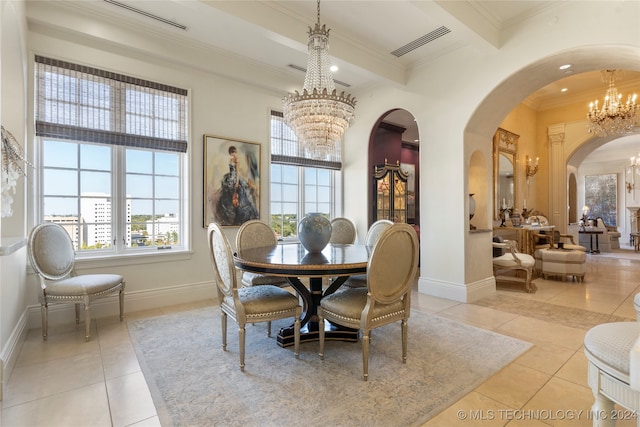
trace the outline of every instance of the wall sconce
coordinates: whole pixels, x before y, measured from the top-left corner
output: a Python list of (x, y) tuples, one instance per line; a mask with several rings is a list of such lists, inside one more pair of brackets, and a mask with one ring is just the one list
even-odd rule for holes
[(526, 175), (527, 177), (531, 177), (533, 176), (537, 173), (539, 165), (539, 157), (536, 157), (535, 164), (536, 165), (532, 165), (532, 158), (530, 158), (527, 154), (526, 159)]
[(629, 194), (635, 189), (635, 177), (636, 173), (640, 173), (640, 155), (637, 157), (630, 157), (630, 164), (626, 171), (628, 178), (626, 182), (626, 188)]

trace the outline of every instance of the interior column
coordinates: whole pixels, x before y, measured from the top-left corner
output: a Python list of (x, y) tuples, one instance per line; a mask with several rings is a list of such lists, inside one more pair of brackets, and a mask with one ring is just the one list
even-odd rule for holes
[(565, 130), (565, 123), (552, 125), (548, 127), (549, 158), (549, 218), (552, 224), (556, 226), (556, 229), (562, 233), (566, 233), (567, 229), (568, 217), (567, 207), (566, 164), (564, 152)]

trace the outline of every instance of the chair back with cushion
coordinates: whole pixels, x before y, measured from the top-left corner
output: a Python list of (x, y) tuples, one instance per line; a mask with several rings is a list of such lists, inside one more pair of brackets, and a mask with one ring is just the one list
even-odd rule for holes
[[(373, 248), (377, 242), (381, 234), (388, 228), (394, 224), (391, 220), (382, 219), (375, 222), (371, 225), (366, 235), (365, 244), (368, 248)], [(342, 286), (351, 287), (367, 287), (367, 275), (365, 274), (351, 276)]]
[[(324, 297), (318, 309), (318, 323), (323, 325), (324, 319), (343, 326), (360, 330), (362, 335), (363, 369), (364, 381), (368, 380), (369, 343), (372, 329), (397, 321), (401, 321), (402, 362), (406, 364), (407, 348), (407, 323), (410, 313), (410, 293), (417, 273), (419, 254), (419, 245), (415, 229), (407, 224), (394, 224), (381, 234), (374, 248), (368, 263), (367, 272), (367, 288), (349, 288)], [(320, 357), (324, 358), (324, 343), (325, 337), (324, 328), (320, 328)]]
[[(277, 237), (270, 225), (259, 220), (250, 220), (241, 225), (236, 236), (236, 247), (238, 251), (260, 247), (273, 246), (277, 244)], [(289, 284), (285, 278), (249, 272), (242, 272), (242, 282), (243, 286), (252, 286), (268, 284), (279, 286), (288, 286)]]
[(74, 270), (75, 253), (71, 239), (65, 229), (57, 224), (51, 223), (43, 223), (34, 228), (30, 236), (28, 253), (30, 262), (35, 272), (47, 280), (53, 281), (62, 279), (71, 274)]
[(242, 224), (239, 229), (236, 238), (236, 246), (238, 250), (259, 247), (272, 246), (277, 244), (277, 237), (270, 225), (259, 220), (251, 220)]
[[(375, 304), (391, 304), (395, 302), (402, 302), (405, 319), (409, 317), (409, 296), (417, 271), (419, 249), (416, 232), (411, 226), (404, 224), (398, 224), (398, 227), (391, 227), (381, 235), (373, 250), (367, 269), (367, 275), (368, 289)], [(375, 310), (375, 306), (370, 308), (371, 313)], [(376, 322), (383, 321), (379, 318)]]
[(331, 225), (332, 229), (330, 240), (329, 242), (333, 244), (352, 244), (355, 242), (357, 233), (356, 228), (352, 221), (347, 218), (338, 217), (340, 218), (335, 218), (331, 221)]
[[(300, 332), (300, 318), (303, 308), (299, 305), (298, 297), (276, 286), (266, 285), (238, 288), (237, 280), (231, 247), (220, 226), (212, 222), (208, 227), (208, 243), (211, 261), (215, 278), (221, 314), (222, 341), (223, 351), (227, 346), (227, 317), (229, 316), (236, 321), (239, 327), (240, 370), (244, 372), (245, 364), (245, 324), (266, 322), (270, 325), (272, 320), (294, 317), (294, 353), (297, 358), (299, 354)], [(270, 326), (266, 332), (270, 337)]]
[(75, 315), (76, 325), (80, 320), (80, 304), (84, 304), (85, 324), (85, 339), (89, 342), (91, 321), (90, 312), (90, 305), (93, 300), (109, 296), (119, 291), (120, 320), (123, 321), (124, 307), (124, 295), (125, 283), (123, 277), (117, 274), (97, 274), (77, 275), (74, 268), (75, 254), (72, 242), (68, 233), (60, 224), (46, 222), (33, 227), (28, 240), (28, 257), (31, 265), (35, 272), (39, 282), (38, 298), (41, 305), (43, 339), (47, 340), (48, 330), (48, 304), (53, 303), (75, 303)]
[(375, 222), (370, 226), (366, 236), (366, 240), (365, 243), (368, 247), (373, 248), (383, 231), (393, 225), (392, 221), (384, 219)]

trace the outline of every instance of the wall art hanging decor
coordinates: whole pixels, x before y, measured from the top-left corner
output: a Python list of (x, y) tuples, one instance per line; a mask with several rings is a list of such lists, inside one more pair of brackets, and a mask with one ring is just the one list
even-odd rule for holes
[(239, 226), (247, 221), (260, 218), (260, 177), (261, 173), (260, 160), (260, 144), (205, 134), (203, 142), (204, 150), (204, 227), (208, 227), (209, 223), (215, 222), (223, 226)]

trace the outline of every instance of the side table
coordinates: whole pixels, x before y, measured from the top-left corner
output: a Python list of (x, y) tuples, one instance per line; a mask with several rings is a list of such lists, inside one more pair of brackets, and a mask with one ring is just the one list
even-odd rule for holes
[(630, 233), (630, 243), (634, 245), (634, 252), (639, 252), (640, 250), (640, 232), (634, 232)]

